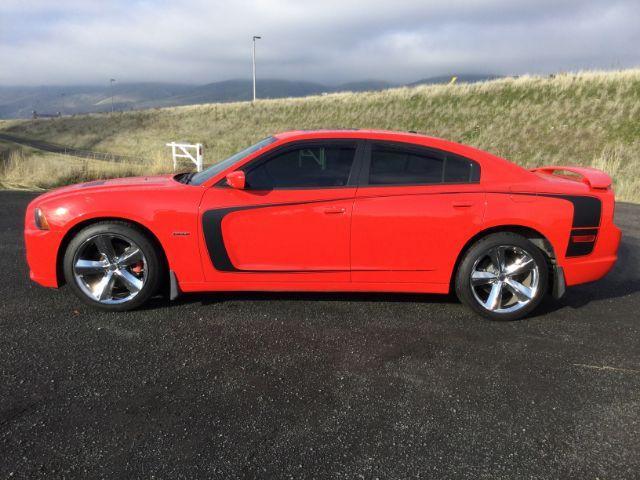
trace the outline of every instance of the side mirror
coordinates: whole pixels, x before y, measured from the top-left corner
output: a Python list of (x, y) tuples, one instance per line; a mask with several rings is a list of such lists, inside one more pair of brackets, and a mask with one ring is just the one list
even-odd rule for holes
[(245, 173), (239, 170), (238, 171), (234, 171), (226, 175), (226, 183), (231, 187), (237, 189), (245, 189)]

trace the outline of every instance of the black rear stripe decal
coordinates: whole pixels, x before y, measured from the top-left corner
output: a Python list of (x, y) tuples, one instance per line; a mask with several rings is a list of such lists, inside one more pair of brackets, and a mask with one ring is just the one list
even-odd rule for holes
[[(579, 229), (572, 229), (566, 255), (568, 257), (587, 255), (593, 252), (598, 233), (598, 228), (589, 229), (581, 228)], [(588, 237), (593, 237), (593, 240), (588, 239)]]
[(588, 232), (596, 236), (600, 225), (602, 205), (600, 199), (592, 196), (564, 195), (558, 194), (537, 194), (540, 196), (562, 199), (573, 203), (573, 212), (572, 229), (590, 229), (588, 230), (571, 230), (569, 240), (566, 252), (566, 257), (573, 257), (591, 254), (595, 246), (595, 240), (592, 242), (574, 242), (572, 238), (575, 232)]
[(573, 204), (574, 210), (572, 228), (578, 228), (599, 227), (601, 218), (601, 202), (598, 198), (590, 196), (564, 195), (554, 194), (538, 194), (542, 196), (557, 198), (569, 201)]

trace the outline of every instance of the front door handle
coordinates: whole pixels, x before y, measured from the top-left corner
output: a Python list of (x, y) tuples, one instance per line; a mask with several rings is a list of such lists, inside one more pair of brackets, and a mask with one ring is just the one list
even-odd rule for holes
[(453, 205), (454, 208), (469, 208), (473, 206), (475, 204), (472, 202), (454, 202)]
[(325, 215), (326, 214), (342, 214), (346, 213), (346, 209), (344, 208), (328, 208), (324, 210)]

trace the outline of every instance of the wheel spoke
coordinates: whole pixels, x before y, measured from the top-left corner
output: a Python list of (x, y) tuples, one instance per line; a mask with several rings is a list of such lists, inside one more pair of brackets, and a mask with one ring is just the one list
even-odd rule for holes
[(116, 270), (116, 273), (124, 285), (130, 293), (135, 293), (141, 290), (144, 282), (136, 277), (128, 271), (124, 269)]
[(487, 284), (492, 282), (492, 281), (497, 279), (497, 275), (491, 272), (486, 271), (474, 270), (471, 277), (471, 282), (473, 286), (478, 286)]
[(487, 299), (484, 303), (484, 307), (490, 310), (495, 310), (501, 307), (502, 297), (503, 282), (499, 281), (492, 285), (491, 290)]
[(137, 247), (129, 247), (117, 260), (117, 264), (128, 266), (136, 263), (142, 260), (143, 256), (141, 250)]
[(110, 262), (114, 262), (117, 257), (113, 246), (111, 237), (104, 235), (99, 235), (94, 239), (94, 243), (99, 253), (103, 254)]
[(527, 272), (535, 268), (535, 262), (532, 258), (526, 255), (514, 262), (506, 266), (505, 273), (510, 276), (522, 274)]
[(511, 278), (507, 278), (505, 282), (506, 287), (515, 294), (519, 301), (528, 301), (532, 299), (534, 295), (532, 289), (526, 286), (521, 283), (516, 281)]
[(103, 261), (88, 260), (82, 259), (78, 259), (75, 264), (74, 269), (77, 274), (81, 275), (104, 274), (109, 265)]
[(497, 272), (503, 272), (505, 268), (505, 249), (501, 246), (497, 246), (489, 251), (489, 256), (493, 265), (496, 269)]
[(93, 288), (93, 293), (97, 300), (101, 301), (111, 299), (112, 295), (115, 278), (113, 272), (109, 271)]

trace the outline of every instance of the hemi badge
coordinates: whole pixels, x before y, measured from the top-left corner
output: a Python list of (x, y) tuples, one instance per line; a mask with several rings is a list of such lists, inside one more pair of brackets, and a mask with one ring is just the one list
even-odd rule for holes
[(172, 232), (173, 236), (189, 236), (190, 234), (190, 232), (185, 232), (179, 231), (177, 232)]

